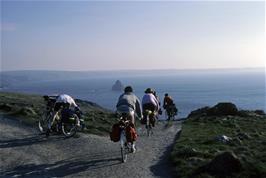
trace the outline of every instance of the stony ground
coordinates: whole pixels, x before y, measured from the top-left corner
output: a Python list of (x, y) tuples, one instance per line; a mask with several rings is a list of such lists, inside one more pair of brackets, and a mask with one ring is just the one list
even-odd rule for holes
[(100, 177), (98, 178), (107, 177), (161, 177), (174, 177), (171, 164), (169, 157), (171, 149), (181, 127), (181, 123), (175, 122), (169, 124), (160, 121), (154, 130), (154, 134), (150, 137), (146, 137), (144, 127), (138, 128), (139, 138), (137, 142), (137, 152), (134, 154), (130, 154), (126, 163), (121, 163), (119, 144), (110, 141), (108, 137), (103, 137), (79, 133), (78, 137), (66, 139), (62, 136), (58, 135), (54, 135), (46, 139), (43, 135), (39, 135), (38, 131), (17, 121), (4, 118), (0, 116), (0, 177)]

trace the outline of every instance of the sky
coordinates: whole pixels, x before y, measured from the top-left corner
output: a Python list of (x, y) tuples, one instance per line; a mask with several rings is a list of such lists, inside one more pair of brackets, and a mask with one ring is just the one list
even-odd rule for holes
[(58, 1), (1, 1), (1, 70), (66, 70), (75, 71), (106, 70), (151, 69), (200, 69), (264, 67), (266, 58), (265, 49), (265, 2), (246, 2), (237, 2), (199, 1), (183, 2), (179, 1), (171, 2), (154, 1), (146, 2), (124, 2)]

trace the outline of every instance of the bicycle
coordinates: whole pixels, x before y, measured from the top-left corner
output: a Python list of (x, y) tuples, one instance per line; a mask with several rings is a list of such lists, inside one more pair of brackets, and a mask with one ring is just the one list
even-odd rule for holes
[(129, 125), (133, 124), (128, 120), (128, 114), (126, 113), (122, 113), (122, 117), (121, 115), (119, 122), (120, 132), (120, 148), (121, 156), (121, 160), (124, 164), (127, 160), (128, 154), (133, 152), (133, 147), (132, 143), (127, 141), (126, 129), (129, 127), (132, 127)]
[(175, 120), (175, 116), (177, 116), (178, 110), (175, 106), (176, 105), (170, 105), (170, 107), (169, 105), (167, 109), (166, 107), (166, 114), (168, 118), (167, 119), (168, 121), (173, 120)]
[(84, 120), (79, 117), (78, 115), (82, 116), (81, 115), (81, 112), (79, 113), (72, 111), (68, 109), (69, 113), (66, 120), (65, 118), (64, 121), (61, 116), (62, 115), (62, 111), (64, 112), (66, 108), (61, 107), (54, 115), (54, 109), (55, 99), (53, 98), (47, 97), (49, 98), (46, 98), (47, 103), (46, 107), (46, 111), (42, 114), (40, 119), (38, 123), (39, 130), (42, 134), (46, 133), (48, 137), (47, 130), (48, 132), (48, 125), (51, 124), (51, 121), (54, 120), (51, 127), (51, 131), (58, 133), (63, 133), (65, 137), (71, 137), (75, 135), (78, 129), (77, 122), (78, 118), (80, 121), (81, 129), (82, 131), (85, 127)]
[(147, 132), (147, 136), (150, 137), (148, 136), (153, 135), (153, 131), (152, 127), (154, 127), (155, 121), (155, 116), (154, 112), (153, 112), (150, 110), (145, 110), (143, 114), (143, 121), (144, 121)]

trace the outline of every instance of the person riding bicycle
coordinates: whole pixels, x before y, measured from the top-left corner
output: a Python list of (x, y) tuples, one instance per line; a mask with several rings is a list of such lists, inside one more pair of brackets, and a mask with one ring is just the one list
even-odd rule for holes
[(157, 100), (159, 104), (159, 108), (158, 113), (160, 116), (162, 114), (161, 105), (160, 99), (159, 96), (158, 96), (156, 91), (154, 89), (153, 94)]
[(175, 116), (177, 113), (177, 109), (172, 98), (167, 94), (169, 93), (165, 93), (164, 101), (163, 104), (163, 108), (165, 109), (168, 116), (168, 120), (170, 119), (170, 115), (172, 111)]
[[(154, 92), (151, 88), (147, 88), (145, 91), (145, 94), (142, 99), (142, 108), (144, 113), (146, 110), (151, 111), (154, 115), (155, 116), (157, 112), (158, 112), (160, 107), (159, 108), (159, 103), (156, 97), (154, 96)], [(152, 126), (154, 126), (155, 122), (154, 120), (152, 123), (151, 121)]]
[[(46, 137), (47, 135), (48, 137), (51, 130), (51, 128), (56, 118), (56, 116), (58, 112), (61, 108), (63, 108), (62, 117), (63, 120), (64, 118), (64, 116), (70, 115), (70, 111), (72, 113), (76, 113), (78, 114), (76, 126), (77, 125), (79, 128), (80, 124), (80, 113), (81, 115), (80, 109), (73, 98), (70, 96), (66, 94), (62, 94), (55, 96), (55, 100), (54, 103), (52, 120), (49, 120), (48, 124), (48, 128), (46, 133)], [(74, 111), (70, 109), (73, 108), (74, 108)]]
[[(117, 110), (117, 112), (122, 113), (126, 113), (127, 115), (128, 120), (130, 121), (134, 128), (135, 128), (135, 115), (137, 115), (140, 119), (142, 116), (142, 112), (141, 108), (140, 101), (137, 96), (133, 93), (133, 90), (131, 86), (127, 86), (126, 88), (125, 86), (124, 92), (119, 98), (116, 106)], [(132, 144), (132, 151), (133, 153), (136, 151), (135, 144), (135, 140)]]

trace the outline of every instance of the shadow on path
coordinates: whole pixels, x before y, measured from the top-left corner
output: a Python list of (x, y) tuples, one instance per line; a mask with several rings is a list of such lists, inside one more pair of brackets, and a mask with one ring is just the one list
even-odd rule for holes
[(30, 164), (19, 166), (11, 170), (8, 170), (0, 173), (1, 176), (6, 177), (62, 177), (90, 170), (102, 168), (119, 164), (121, 164), (121, 162), (120, 158), (106, 158), (104, 159), (99, 159), (89, 160), (87, 161), (76, 159), (59, 161), (51, 164), (39, 164), (41, 165)]
[(175, 143), (179, 138), (182, 130), (179, 130), (174, 139), (173, 143), (168, 146), (163, 154), (164, 155), (160, 157), (158, 162), (154, 165), (150, 167), (151, 173), (152, 171), (154, 175), (160, 177), (177, 177), (177, 175), (175, 175), (175, 173), (173, 169), (173, 164), (171, 162), (170, 158), (171, 152), (173, 148)]
[(1, 140), (0, 141), (0, 148), (10, 148), (24, 146), (28, 146), (41, 143), (44, 142), (50, 141), (61, 140), (65, 138), (63, 137), (51, 137), (47, 138), (43, 136), (39, 135), (37, 135), (33, 136), (19, 139)]

